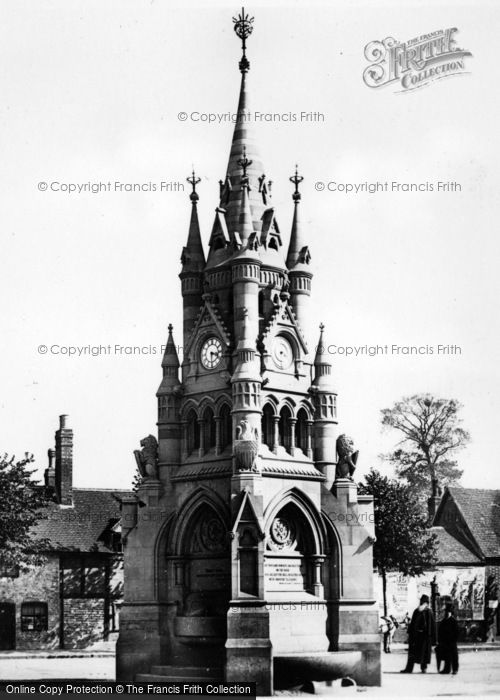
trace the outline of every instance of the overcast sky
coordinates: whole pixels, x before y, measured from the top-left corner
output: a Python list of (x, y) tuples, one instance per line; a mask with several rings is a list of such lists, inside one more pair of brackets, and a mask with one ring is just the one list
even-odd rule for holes
[[(133, 452), (142, 437), (156, 430), (156, 390), (161, 378), (160, 351), (169, 321), (174, 324), (177, 343), (182, 343), (179, 261), (190, 215), (188, 191), (62, 193), (57, 183), (156, 183), (184, 183), (193, 163), (200, 178), (200, 220), (206, 245), (218, 200), (218, 180), (224, 176), (233, 124), (198, 122), (196, 114), (235, 112), (238, 98), (240, 48), (230, 20), (239, 10), (239, 4), (122, 0), (31, 2), (3, 0), (0, 39), (2, 57), (1, 154), (2, 323), (0, 369), (0, 450), (12, 453), (34, 452), (41, 470), (61, 413), (68, 413), (75, 435), (75, 486), (128, 487), (134, 471)], [(396, 443), (396, 435), (380, 433), (380, 410), (405, 395), (421, 392), (460, 399), (472, 442), (460, 456), (464, 485), (498, 488), (496, 444), (500, 412), (499, 361), (499, 198), (498, 3), (346, 2), (313, 3), (302, 1), (290, 3), (255, 2), (246, 7), (256, 20), (248, 45), (249, 85), (254, 111), (297, 116), (297, 121), (262, 122), (254, 125), (267, 175), (274, 181), (274, 207), (286, 242), (293, 212), (289, 178), (297, 161), (304, 179), (302, 203), (314, 275), (310, 324), (316, 343), (318, 322), (325, 322), (328, 343), (340, 346), (378, 345), (433, 346), (434, 355), (331, 356), (339, 395), (341, 429), (354, 437), (360, 452), (359, 475), (379, 464), (378, 455)], [(465, 59), (466, 74), (434, 81), (424, 88), (402, 93), (393, 85), (371, 90), (363, 83), (365, 45), (391, 36), (401, 41), (456, 26), (456, 43), (474, 55)], [(317, 181), (345, 183), (382, 182), (416, 183), (459, 182), (461, 192), (347, 194), (314, 189)], [(53, 346), (112, 346), (111, 355), (70, 357), (52, 352)], [(153, 346), (158, 353), (131, 356), (116, 354), (113, 346)], [(461, 346), (461, 355), (437, 355), (437, 344)], [(325, 121), (300, 122), (300, 112), (321, 112)]]

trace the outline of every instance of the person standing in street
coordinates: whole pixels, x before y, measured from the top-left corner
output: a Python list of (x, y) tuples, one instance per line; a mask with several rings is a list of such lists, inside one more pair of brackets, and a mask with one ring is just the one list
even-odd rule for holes
[(451, 670), (454, 676), (457, 672), (459, 667), (458, 654), (458, 646), (457, 646), (459, 631), (457, 621), (453, 614), (453, 605), (450, 603), (446, 603), (444, 617), (439, 624), (438, 629), (438, 642), (440, 654), (440, 658), (444, 661), (444, 667), (440, 674), (449, 674)]
[(412, 673), (414, 664), (419, 664), (423, 673), (425, 673), (431, 660), (432, 651), (432, 647), (435, 643), (435, 630), (434, 617), (429, 606), (429, 597), (425, 594), (421, 596), (420, 604), (413, 613), (411, 621), (408, 629), (409, 641), (408, 658), (406, 666), (400, 673)]

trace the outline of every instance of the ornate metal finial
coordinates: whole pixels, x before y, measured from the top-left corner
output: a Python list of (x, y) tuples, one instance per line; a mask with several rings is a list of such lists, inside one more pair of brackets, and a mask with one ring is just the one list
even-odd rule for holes
[(234, 27), (235, 32), (242, 42), (242, 57), (239, 63), (240, 72), (245, 73), (249, 71), (250, 64), (246, 57), (246, 40), (253, 30), (254, 17), (250, 17), (245, 11), (243, 7), (240, 14), (238, 17), (233, 17)]
[(187, 178), (187, 182), (191, 184), (192, 186), (192, 191), (190, 195), (190, 200), (194, 203), (198, 201), (199, 197), (196, 191), (196, 186), (201, 180), (201, 178), (196, 178), (194, 169), (193, 168), (192, 175), (192, 176)]
[(241, 167), (243, 172), (242, 173), (241, 183), (242, 187), (249, 187), (249, 179), (247, 173), (247, 169), (252, 165), (253, 161), (248, 159), (246, 155), (246, 148), (247, 147), (243, 146), (243, 153), (242, 157), (237, 162)]
[(295, 175), (289, 178), (291, 182), (295, 185), (295, 190), (292, 196), (294, 202), (299, 202), (301, 199), (301, 195), (298, 188), (299, 184), (303, 181), (303, 177), (298, 175), (298, 165), (295, 166)]
[(321, 322), (319, 326), (321, 332), (323, 332), (323, 331), (325, 327), (323, 322)]
[(173, 329), (173, 325), (170, 323), (168, 326), (168, 330), (170, 334), (172, 333)]

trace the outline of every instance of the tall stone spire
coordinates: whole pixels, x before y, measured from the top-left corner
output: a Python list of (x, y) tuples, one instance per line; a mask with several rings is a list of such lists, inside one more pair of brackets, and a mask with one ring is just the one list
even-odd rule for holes
[(182, 272), (190, 271), (201, 272), (205, 266), (205, 258), (201, 238), (197, 208), (197, 203), (200, 197), (196, 191), (196, 185), (201, 181), (200, 177), (196, 179), (194, 169), (191, 177), (187, 178), (192, 187), (190, 198), (192, 204), (190, 221), (187, 242), (185, 247), (183, 248), (181, 260), (183, 267)]
[(226, 216), (227, 226), (230, 233), (237, 229), (237, 220), (242, 200), (242, 192), (239, 186), (239, 181), (241, 170), (239, 162), (244, 156), (244, 151), (250, 163), (247, 172), (250, 186), (248, 192), (253, 221), (253, 230), (260, 232), (262, 225), (261, 218), (265, 207), (259, 181), (264, 174), (264, 169), (251, 126), (255, 118), (255, 113), (251, 110), (248, 89), (248, 74), (250, 67), (246, 54), (246, 40), (253, 31), (253, 20), (242, 10), (239, 16), (233, 19), (235, 32), (242, 42), (242, 57), (239, 63), (239, 67), (241, 74), (241, 81), (236, 120), (225, 179), (222, 184), (220, 206), (226, 210)]
[(305, 179), (298, 174), (298, 166), (296, 165), (294, 176), (289, 178), (291, 182), (295, 185), (295, 190), (292, 195), (294, 203), (294, 212), (289, 246), (286, 261), (287, 268), (290, 270), (294, 268), (298, 262), (305, 262), (299, 259), (302, 251), (307, 248), (304, 239), (301, 217), (301, 194), (299, 190), (299, 184)]
[(197, 317), (202, 301), (202, 285), (203, 271), (205, 267), (205, 258), (202, 245), (198, 218), (197, 205), (199, 198), (196, 188), (201, 179), (195, 176), (194, 170), (191, 177), (186, 179), (192, 186), (190, 198), (192, 204), (191, 215), (187, 244), (183, 249), (181, 257), (182, 269), (179, 275), (181, 280), (183, 301), (183, 346), (186, 347), (189, 337)]

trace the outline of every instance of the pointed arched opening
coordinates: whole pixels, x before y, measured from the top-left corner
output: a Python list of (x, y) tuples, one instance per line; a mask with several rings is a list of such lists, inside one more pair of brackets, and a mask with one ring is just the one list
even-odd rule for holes
[(279, 424), (279, 442), (280, 446), (284, 447), (286, 451), (290, 452), (292, 448), (292, 417), (290, 409), (285, 405), (280, 411)]
[(190, 454), (195, 450), (199, 449), (200, 445), (200, 433), (197, 414), (194, 409), (191, 409), (187, 415), (186, 424), (186, 443), (187, 453)]
[(308, 454), (308, 434), (309, 430), (308, 421), (308, 416), (307, 411), (302, 407), (297, 414), (297, 421), (295, 435), (296, 442), (296, 446), (306, 455)]
[(270, 403), (266, 403), (263, 409), (262, 418), (262, 427), (261, 431), (262, 437), (262, 442), (272, 451), (274, 447), (274, 420), (275, 412), (273, 407)]
[(216, 444), (216, 431), (214, 415), (213, 408), (207, 407), (203, 414), (203, 424), (204, 438), (203, 447), (205, 452), (215, 448)]
[(222, 405), (219, 413), (220, 427), (220, 450), (221, 452), (230, 447), (232, 442), (232, 419), (230, 406), (226, 403)]

